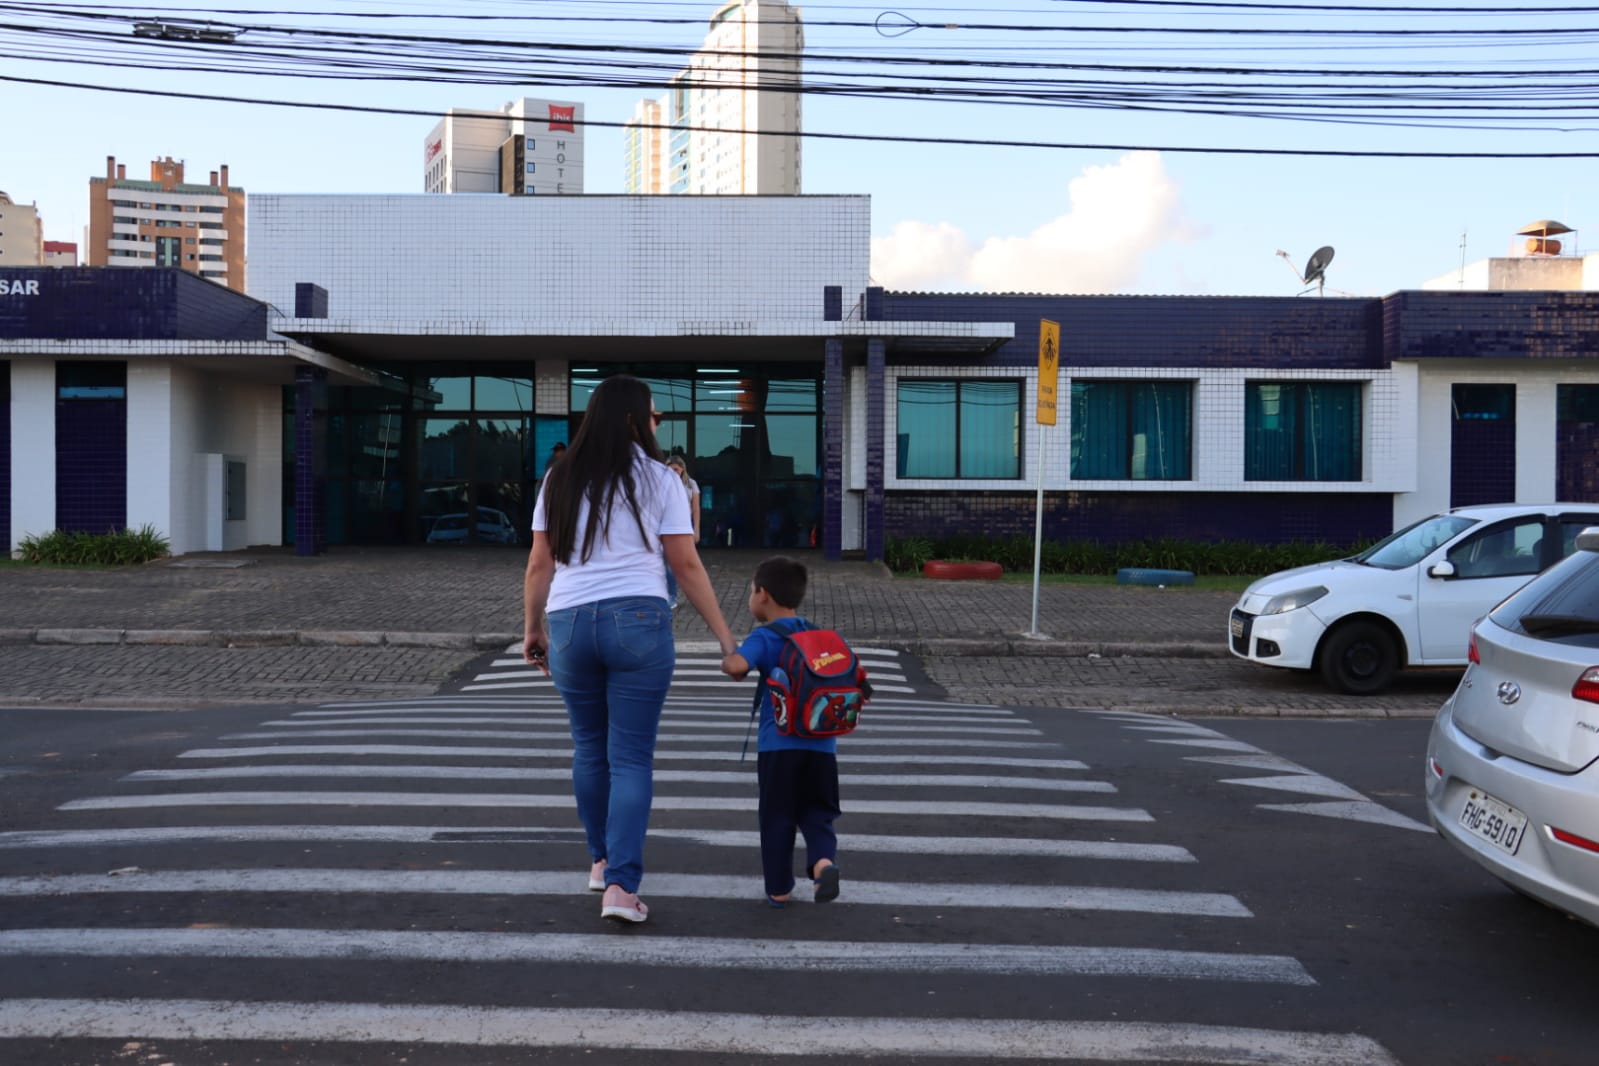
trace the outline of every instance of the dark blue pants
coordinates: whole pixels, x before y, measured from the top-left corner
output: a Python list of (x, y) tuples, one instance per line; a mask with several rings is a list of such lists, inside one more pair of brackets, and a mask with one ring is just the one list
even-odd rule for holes
[(833, 753), (807, 750), (783, 750), (758, 752), (759, 818), (762, 860), (766, 892), (772, 897), (790, 893), (795, 885), (793, 862), (797, 832), (806, 842), (806, 876), (810, 876), (819, 859), (836, 860), (836, 836), (832, 825), (840, 813), (837, 762)]

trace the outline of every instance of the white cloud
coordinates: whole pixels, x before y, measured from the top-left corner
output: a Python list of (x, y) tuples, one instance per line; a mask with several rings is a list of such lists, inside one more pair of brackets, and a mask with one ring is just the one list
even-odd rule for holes
[(871, 239), (871, 273), (876, 282), (890, 288), (909, 289), (931, 289), (963, 287), (973, 251), (970, 241), (959, 228), (947, 222), (931, 223), (908, 220), (897, 223), (890, 237)]
[(1068, 210), (1023, 236), (990, 237), (977, 247), (962, 230), (946, 222), (901, 221), (889, 237), (872, 240), (872, 272), (875, 282), (889, 288), (1072, 293), (1117, 292), (1136, 281), (1145, 258), (1162, 244), (1192, 239), (1192, 229), (1182, 217), (1178, 184), (1166, 173), (1159, 153), (1133, 152), (1108, 165), (1087, 168), (1067, 186)]

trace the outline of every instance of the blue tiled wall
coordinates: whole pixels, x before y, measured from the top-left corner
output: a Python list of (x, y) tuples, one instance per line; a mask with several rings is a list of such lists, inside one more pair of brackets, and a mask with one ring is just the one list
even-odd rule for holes
[(127, 407), (125, 400), (73, 399), (56, 401), (56, 527), (63, 531), (79, 531), (100, 534), (126, 525)]
[(10, 376), (10, 364), (0, 360), (0, 550), (11, 543), (10, 526), (11, 489)]
[[(1167, 493), (1050, 492), (1045, 495), (1044, 540), (1093, 539), (1108, 543), (1165, 536), (1202, 541), (1237, 540), (1272, 543), (1302, 540), (1346, 544), (1380, 537), (1392, 531), (1392, 496), (1384, 493), (1341, 494)], [(1003, 537), (1033, 535), (1036, 497), (1033, 493), (979, 492), (969, 493), (888, 492), (885, 502), (886, 533), (891, 537), (936, 536), (957, 532), (980, 533)]]
[[(884, 296), (884, 317), (890, 320), (1014, 322), (1017, 334), (991, 357), (992, 366), (1036, 366), (1039, 319), (1050, 319), (1061, 324), (1061, 363), (1075, 367), (1220, 367), (1379, 368), (1385, 365), (1382, 348), (1382, 300), (1346, 299), (1227, 297), (946, 295), (889, 293)], [(896, 363), (926, 361), (925, 355), (896, 355)]]
[(842, 556), (842, 512), (843, 500), (845, 380), (843, 342), (836, 337), (825, 341), (824, 356), (823, 426), (824, 434), (824, 467), (822, 547), (826, 558), (837, 560)]
[(13, 290), (18, 282), (36, 281), (37, 294), (0, 296), (0, 337), (47, 339), (206, 339), (237, 340), (264, 339), (267, 334), (267, 305), (179, 269), (86, 267), (82, 268), (2, 268), (0, 275)]
[(1592, 357), (1599, 352), (1599, 292), (1504, 291), (1500, 292), (1412, 292), (1397, 293), (1382, 300), (1384, 343), (1389, 358), (1552, 358)]

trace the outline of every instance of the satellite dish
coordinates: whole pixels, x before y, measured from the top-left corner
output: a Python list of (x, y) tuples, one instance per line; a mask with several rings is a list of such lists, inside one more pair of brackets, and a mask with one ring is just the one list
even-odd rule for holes
[[(1303, 273), (1294, 268), (1287, 252), (1279, 249), (1276, 253), (1304, 285), (1314, 285), (1319, 295), (1324, 295), (1326, 269), (1334, 257), (1335, 251), (1332, 246), (1321, 246), (1309, 259)], [(1311, 291), (1307, 288), (1305, 292)]]
[(1308, 285), (1313, 282), (1324, 285), (1326, 269), (1334, 257), (1335, 251), (1332, 246), (1322, 246), (1309, 259), (1303, 273), (1303, 282)]

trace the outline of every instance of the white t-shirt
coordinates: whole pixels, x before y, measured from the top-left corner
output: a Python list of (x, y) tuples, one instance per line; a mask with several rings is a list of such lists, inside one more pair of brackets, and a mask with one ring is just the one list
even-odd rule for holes
[[(692, 521), (682, 484), (676, 472), (662, 463), (650, 459), (635, 445), (634, 477), (640, 513), (648, 538), (642, 538), (622, 491), (614, 498), (608, 533), (597, 534), (590, 559), (581, 562), (581, 550), (590, 510), (586, 499), (581, 503), (577, 521), (576, 543), (570, 564), (557, 563), (546, 608), (547, 612), (607, 599), (632, 596), (666, 597), (665, 570), (658, 537), (664, 534), (693, 534)], [(536, 532), (549, 532), (544, 494), (549, 484), (546, 478), (535, 506), (531, 528)]]

